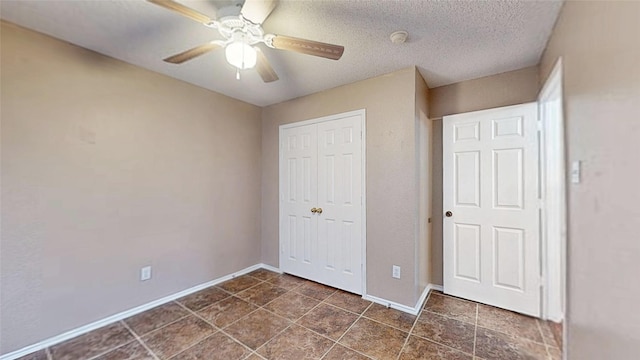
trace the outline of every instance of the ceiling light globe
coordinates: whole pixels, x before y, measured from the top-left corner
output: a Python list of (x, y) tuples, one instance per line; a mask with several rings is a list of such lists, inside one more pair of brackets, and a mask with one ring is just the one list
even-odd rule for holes
[(256, 64), (257, 58), (257, 54), (255, 49), (248, 44), (241, 41), (233, 42), (226, 46), (225, 53), (226, 59), (228, 63), (234, 66), (239, 69), (246, 69), (253, 68)]

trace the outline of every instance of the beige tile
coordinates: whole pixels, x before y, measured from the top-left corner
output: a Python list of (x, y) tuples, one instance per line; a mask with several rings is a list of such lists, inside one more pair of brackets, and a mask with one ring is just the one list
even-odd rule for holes
[(267, 281), (275, 278), (281, 275), (278, 273), (264, 269), (259, 269), (254, 271), (247, 274), (248, 275), (256, 278), (263, 281)]
[(289, 292), (276, 299), (265, 306), (264, 308), (286, 318), (294, 321), (298, 319), (321, 302), (320, 301), (294, 292)]
[(54, 360), (66, 360), (87, 359), (106, 352), (122, 345), (129, 343), (135, 339), (133, 335), (119, 322), (118, 322), (93, 331), (51, 347), (51, 352)]
[(177, 320), (189, 314), (189, 312), (175, 302), (172, 302), (156, 307), (126, 319), (124, 321), (135, 333), (141, 336)]
[(402, 347), (408, 334), (399, 330), (373, 321), (365, 318), (360, 318), (343, 337), (339, 342), (346, 346), (376, 359), (395, 359)]
[(250, 352), (248, 349), (221, 332), (218, 332), (201, 341), (195, 345), (171, 358), (171, 360), (235, 360), (244, 359)]
[(258, 308), (256, 306), (234, 296), (231, 296), (214, 304), (198, 311), (199, 315), (219, 328), (223, 328), (236, 321)]
[(425, 310), (433, 312), (473, 324), (476, 322), (477, 309), (477, 305), (476, 303), (456, 298), (437, 294), (430, 294), (430, 295), (424, 308)]
[(181, 304), (193, 311), (196, 311), (213, 304), (230, 296), (231, 295), (216, 287), (211, 287), (186, 296), (177, 300)]
[(242, 291), (261, 283), (263, 281), (250, 276), (244, 275), (225, 282), (219, 285), (218, 286), (224, 290), (231, 293), (235, 294)]
[(293, 291), (295, 291), (306, 296), (314, 298), (321, 301), (327, 298), (333, 294), (337, 290), (335, 289), (318, 283), (312, 282), (308, 282), (301, 286), (297, 288)]
[(155, 360), (152, 354), (137, 340), (111, 351), (93, 360)]
[(355, 313), (360, 314), (368, 308), (372, 303), (372, 302), (364, 300), (361, 296), (340, 290), (339, 290), (324, 301), (333, 305), (337, 306)]
[(46, 360), (48, 359), (45, 348), (43, 349), (24, 356), (17, 359), (15, 360)]
[(423, 311), (414, 326), (412, 334), (451, 347), (469, 354), (473, 354), (475, 326), (471, 324), (426, 311)]
[(452, 360), (471, 360), (472, 356), (445, 346), (435, 343), (431, 341), (414, 336), (410, 336), (410, 337), (403, 349), (400, 356), (399, 360), (439, 360), (443, 359)]
[(370, 358), (350, 349), (347, 348), (337, 343), (321, 360), (368, 360), (372, 358)]
[(364, 314), (364, 316), (397, 328), (407, 332), (411, 329), (416, 318), (416, 316), (397, 310), (385, 307), (379, 304), (373, 303)]
[(162, 359), (167, 359), (177, 354), (214, 333), (216, 330), (209, 324), (193, 315), (190, 315), (182, 319), (169, 325), (148, 334), (141, 338), (144, 342), (156, 355)]
[(330, 349), (333, 344), (331, 340), (327, 339), (297, 325), (293, 325), (267, 343), (257, 351), (259, 354), (268, 359), (293, 360), (319, 359)]
[(476, 356), (480, 357), (487, 360), (520, 359), (547, 359), (547, 352), (545, 346), (525, 339), (507, 335), (496, 331), (478, 327), (476, 335), (476, 343), (475, 352)]
[(258, 306), (262, 306), (274, 300), (280, 296), (288, 292), (288, 290), (279, 287), (273, 284), (264, 282), (241, 292), (235, 295), (249, 302)]
[(301, 318), (297, 323), (320, 334), (335, 340), (339, 339), (353, 323), (357, 320), (358, 316), (354, 314), (330, 305), (322, 303), (318, 306)]
[(536, 342), (543, 343), (542, 337), (537, 323), (537, 319), (506, 310), (500, 309), (495, 307), (479, 304), (478, 311), (478, 321), (477, 325), (489, 329), (502, 332), (509, 335), (520, 337)]
[(270, 313), (262, 309), (259, 309), (225, 328), (225, 331), (235, 338), (254, 350), (268, 341), (285, 329), (291, 322), (285, 319)]
[(306, 280), (295, 276), (284, 274), (277, 277), (273, 278), (267, 281), (278, 286), (286, 289), (291, 290), (305, 284), (310, 282)]

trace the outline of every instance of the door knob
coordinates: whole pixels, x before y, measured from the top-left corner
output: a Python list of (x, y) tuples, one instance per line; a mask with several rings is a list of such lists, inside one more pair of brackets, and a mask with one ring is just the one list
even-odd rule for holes
[(318, 209), (314, 207), (314, 208), (311, 209), (312, 214), (313, 213), (315, 213), (319, 210)]
[(445, 214), (446, 217), (452, 217), (453, 213), (451, 211), (447, 211)]
[(319, 215), (320, 214), (323, 212), (322, 208), (317, 208), (316, 211)]

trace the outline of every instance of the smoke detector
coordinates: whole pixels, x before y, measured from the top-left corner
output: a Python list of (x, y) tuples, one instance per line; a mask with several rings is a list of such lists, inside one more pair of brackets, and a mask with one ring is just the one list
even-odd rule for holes
[(400, 44), (405, 43), (408, 37), (408, 32), (406, 31), (395, 31), (397, 32), (393, 32), (390, 36), (392, 43), (396, 44)]

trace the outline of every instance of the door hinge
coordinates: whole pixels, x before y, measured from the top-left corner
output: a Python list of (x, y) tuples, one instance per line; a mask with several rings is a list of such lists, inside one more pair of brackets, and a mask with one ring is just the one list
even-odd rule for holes
[(537, 128), (540, 133), (543, 129), (543, 125), (542, 121), (538, 121), (537, 124)]
[(539, 279), (539, 286), (540, 288), (544, 288), (545, 284), (545, 280), (543, 276), (540, 276)]

